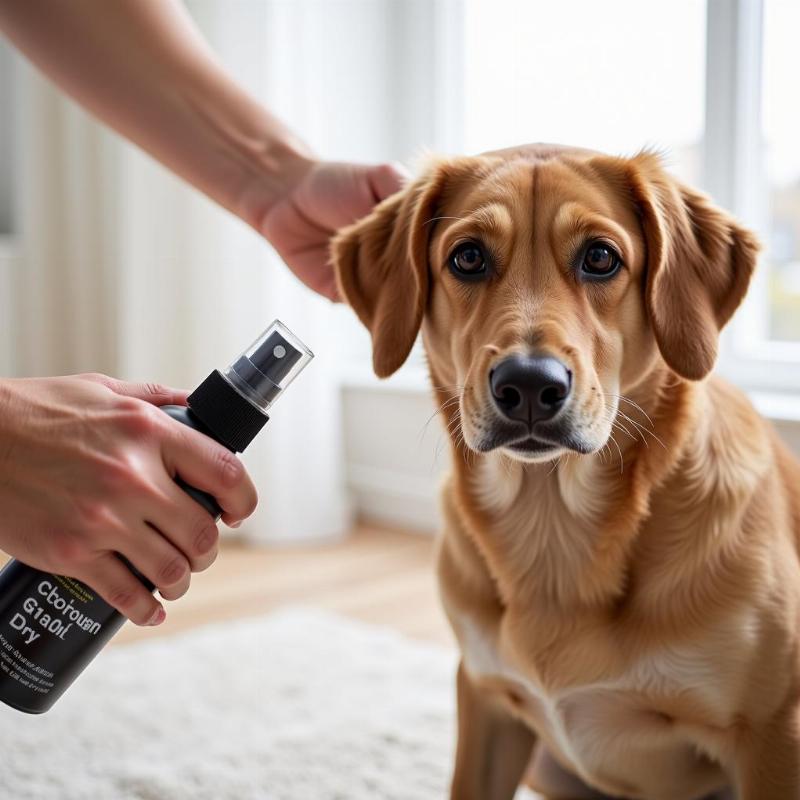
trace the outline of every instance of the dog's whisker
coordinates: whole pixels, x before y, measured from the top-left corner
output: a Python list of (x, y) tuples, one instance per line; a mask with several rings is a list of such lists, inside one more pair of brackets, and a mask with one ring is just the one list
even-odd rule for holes
[(451, 384), (449, 385), (435, 385), (432, 387), (437, 393), (446, 392), (448, 393), (453, 392), (459, 394), (463, 392), (466, 386), (459, 384)]
[(460, 401), (460, 394), (455, 395), (446, 399), (429, 417), (422, 427), (419, 438), (420, 442), (425, 434), (432, 420), (438, 415), (443, 412), (448, 408)]
[(450, 431), (455, 449), (460, 453), (465, 464), (470, 467), (470, 457), (474, 455), (466, 443), (461, 423), (460, 414), (451, 424), (455, 423), (455, 428)]
[[(611, 421), (612, 428), (613, 428), (625, 434), (634, 441), (638, 441), (639, 437), (634, 435), (621, 423), (617, 421)], [(647, 447), (647, 443), (645, 440), (645, 444)]]
[(461, 428), (461, 421), (460, 414), (454, 416), (454, 418), (446, 425), (446, 430), (452, 434), (456, 433), (455, 432), (455, 427)]
[(560, 455), (554, 462), (551, 468), (548, 472), (546, 476), (547, 477), (548, 477), (553, 474), (558, 467), (560, 463), (563, 456), (563, 453), (561, 457)]
[[(616, 427), (625, 431), (626, 433), (637, 441), (641, 440), (644, 445), (649, 449), (649, 443), (646, 439), (642, 433), (641, 429), (637, 426), (633, 427), (637, 435), (633, 436), (630, 432), (629, 429), (620, 422), (615, 423)], [(633, 422), (632, 419), (628, 421)]]
[(614, 444), (617, 449), (619, 455), (620, 463), (620, 474), (622, 474), (624, 470), (624, 462), (622, 452), (613, 434), (610, 434), (610, 441)]
[(625, 395), (609, 393), (603, 393), (605, 396), (615, 398), (621, 401), (628, 403), (638, 410), (647, 420), (650, 425), (653, 426), (653, 422), (645, 410), (637, 403), (626, 396)]
[(433, 462), (431, 466), (431, 472), (432, 474), (434, 469), (437, 465), (441, 454), (444, 439), (446, 432), (443, 430), (441, 430), (437, 439), (435, 449)]
[(622, 411), (617, 412), (635, 426), (639, 430), (641, 431), (643, 440), (645, 433), (651, 436), (666, 450), (668, 449), (661, 439), (652, 431), (638, 423)]

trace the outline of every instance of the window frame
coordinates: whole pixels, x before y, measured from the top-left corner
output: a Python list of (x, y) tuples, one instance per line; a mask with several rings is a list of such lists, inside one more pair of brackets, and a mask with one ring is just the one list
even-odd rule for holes
[[(717, 201), (754, 229), (765, 243), (769, 232), (767, 175), (761, 143), (764, 0), (707, 0), (706, 105), (706, 118), (703, 152), (704, 187)], [(768, 265), (762, 260), (757, 270), (747, 299), (722, 336), (718, 371), (750, 392), (800, 393), (800, 342), (770, 340), (769, 333)]]
[[(768, 217), (766, 170), (761, 146), (763, 35), (764, 0), (706, 0), (705, 125), (701, 147), (701, 187), (766, 240)], [(747, 301), (722, 333), (717, 372), (749, 393), (761, 411), (772, 418), (800, 421), (800, 343), (769, 340), (768, 267), (763, 260), (755, 274)], [(438, 0), (427, 12), (438, 44), (428, 66), (433, 77), (435, 104), (431, 146), (438, 152), (457, 153), (463, 152), (464, 96), (464, 64), (463, 47), (465, 4), (462, 0)], [(398, 380), (403, 386), (423, 384), (424, 361), (419, 344)], [(350, 377), (350, 383), (377, 382), (362, 364)]]

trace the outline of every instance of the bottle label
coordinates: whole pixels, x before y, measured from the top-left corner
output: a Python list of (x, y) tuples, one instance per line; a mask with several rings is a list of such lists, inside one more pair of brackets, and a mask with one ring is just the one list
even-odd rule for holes
[(123, 619), (86, 585), (74, 579), (34, 570), (17, 563), (7, 567), (0, 575), (0, 588), (5, 589), (0, 606), (0, 698), (29, 710), (37, 704), (34, 698), (61, 693), (64, 681), (86, 656), (93, 655), (117, 629), (116, 618)]
[(60, 576), (50, 576), (36, 585), (33, 593), (22, 601), (22, 613), (16, 611), (10, 621), (11, 628), (19, 632), (25, 644), (30, 644), (42, 635), (51, 634), (63, 641), (74, 626), (95, 636), (101, 630), (101, 624), (84, 613), (75, 605), (75, 600), (84, 603), (95, 598), (77, 581)]
[(20, 649), (14, 646), (16, 642), (8, 640), (0, 631), (0, 670), (4, 677), (16, 681), (36, 693), (47, 694), (53, 687), (54, 673), (26, 657)]

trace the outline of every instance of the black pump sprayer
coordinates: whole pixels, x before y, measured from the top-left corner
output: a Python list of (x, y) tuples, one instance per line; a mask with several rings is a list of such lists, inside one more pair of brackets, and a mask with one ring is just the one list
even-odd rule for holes
[[(12, 559), (0, 573), (0, 700), (19, 710), (30, 713), (42, 713), (49, 709), (126, 621), (125, 617), (104, 601), (88, 586), (74, 579), (37, 570)], [(214, 370), (188, 398), (188, 407), (166, 406), (162, 409), (174, 419), (211, 437), (235, 453), (243, 451), (268, 420), (267, 411), (314, 355), (277, 319), (259, 339), (223, 372)], [(213, 498), (175, 478), (181, 487), (218, 520), (221, 510)], [(135, 573), (150, 590), (155, 587), (143, 577)]]

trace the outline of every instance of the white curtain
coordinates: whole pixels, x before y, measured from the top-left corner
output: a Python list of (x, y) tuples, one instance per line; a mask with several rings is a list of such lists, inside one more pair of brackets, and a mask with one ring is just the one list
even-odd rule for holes
[[(255, 542), (273, 542), (337, 536), (348, 527), (350, 516), (343, 475), (338, 376), (342, 361), (343, 312), (302, 287), (254, 232), (167, 173), (146, 156), (88, 118), (29, 67), (20, 68), (18, 78), (19, 115), (18, 214), (24, 261), (13, 286), (16, 370), (20, 374), (55, 374), (93, 370), (131, 379), (150, 379), (187, 387), (195, 386), (212, 368), (225, 365), (278, 316), (314, 350), (317, 357), (274, 410), (273, 419), (243, 457), (261, 493), (259, 511), (241, 530)], [(392, 21), (397, 9), (393, 2), (284, 2), (201, 0), (187, 4), (199, 25), (233, 75), (327, 157), (360, 160), (388, 159), (401, 155), (396, 132), (404, 123), (386, 110), (395, 107), (385, 89), (391, 66)]]

